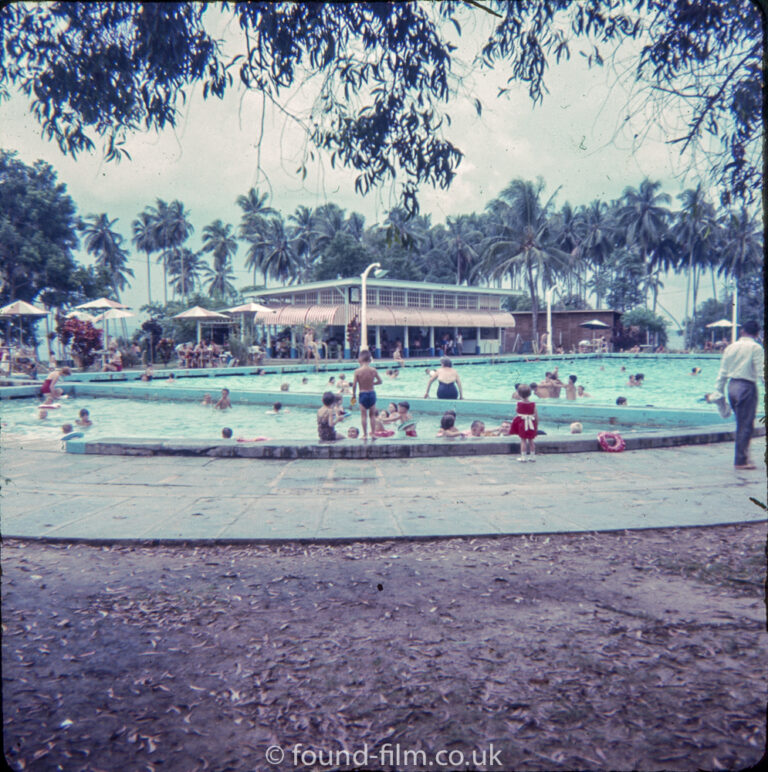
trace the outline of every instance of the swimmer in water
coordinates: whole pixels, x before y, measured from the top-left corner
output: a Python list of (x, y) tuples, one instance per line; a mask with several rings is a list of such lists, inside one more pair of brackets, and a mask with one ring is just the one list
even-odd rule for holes
[(90, 418), (90, 414), (88, 409), (82, 408), (79, 412), (79, 417), (76, 421), (76, 425), (83, 427), (89, 427), (93, 425), (93, 423)]
[(224, 410), (232, 407), (229, 395), (230, 394), (229, 389), (224, 388), (221, 392), (221, 396), (220, 398), (213, 407), (216, 409)]

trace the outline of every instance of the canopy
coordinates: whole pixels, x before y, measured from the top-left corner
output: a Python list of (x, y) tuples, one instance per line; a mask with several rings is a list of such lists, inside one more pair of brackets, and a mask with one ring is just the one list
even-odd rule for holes
[(578, 326), (589, 329), (609, 329), (610, 325), (603, 322), (597, 319), (593, 319), (586, 322), (580, 323)]
[(5, 316), (47, 316), (48, 311), (40, 309), (25, 301), (21, 300), (16, 300), (0, 309), (0, 315)]
[(90, 322), (92, 323), (96, 321), (96, 317), (86, 311), (73, 310), (65, 315), (65, 318), (74, 318), (86, 322)]
[(233, 313), (237, 314), (242, 313), (260, 313), (267, 314), (271, 313), (273, 314), (277, 312), (277, 309), (253, 302), (249, 302), (249, 303), (226, 309), (226, 313)]
[(77, 309), (124, 309), (128, 307), (118, 302), (105, 297), (103, 297), (87, 302), (74, 307)]
[(225, 321), (229, 321), (225, 315), (217, 312), (208, 310), (199, 306), (195, 306), (185, 311), (175, 315), (171, 318), (190, 319), (197, 319), (201, 320), (206, 319), (220, 319)]
[(94, 321), (101, 321), (134, 317), (137, 315), (128, 310), (119, 308), (112, 308), (96, 317)]
[(203, 320), (220, 320), (224, 322), (228, 322), (232, 321), (226, 315), (216, 312), (208, 310), (199, 306), (196, 306), (185, 311), (175, 315), (171, 318), (176, 318), (193, 320), (197, 320), (197, 343), (201, 342), (201, 324)]
[(707, 328), (730, 328), (733, 326), (731, 321), (727, 319), (721, 319), (706, 325)]

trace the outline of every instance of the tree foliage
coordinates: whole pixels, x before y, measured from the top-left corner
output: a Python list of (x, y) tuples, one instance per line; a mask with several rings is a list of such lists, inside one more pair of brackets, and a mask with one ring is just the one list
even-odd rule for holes
[(64, 185), (57, 182), (55, 171), (41, 160), (30, 167), (21, 162), (14, 154), (0, 149), (0, 276), (2, 280), (0, 299), (3, 304), (16, 299), (32, 301), (39, 297), (45, 303), (54, 304), (76, 289), (75, 273), (77, 267), (72, 252), (79, 244), (76, 229), (76, 208)]
[[(600, 65), (623, 40), (643, 42), (632, 76), (647, 87), (646, 101), (666, 109), (671, 98), (683, 103), (689, 117), (685, 135), (672, 139), (685, 148), (704, 145), (707, 135), (720, 139), (723, 149), (713, 157), (714, 174), (733, 197), (750, 200), (760, 173), (761, 93), (761, 18), (749, 0), (712, 0), (704, 4), (682, 0), (538, 0), (531, 3), (488, 0), (484, 3), (299, 3), (293, 2), (189, 3), (65, 2), (10, 4), (3, 9), (0, 91), (17, 88), (32, 99), (31, 108), (45, 135), (68, 154), (90, 151), (101, 137), (108, 160), (124, 157), (126, 133), (175, 125), (190, 88), (201, 83), (204, 96), (222, 97), (236, 82), (287, 109), (280, 101), (289, 89), (314, 77), (319, 84), (315, 104), (302, 122), (314, 147), (327, 151), (331, 162), (356, 170), (355, 188), (363, 194), (386, 180), (399, 179), (404, 209), (415, 214), (419, 184), (449, 187), (461, 159), (461, 150), (444, 136), (451, 124), (444, 105), (456, 91), (457, 53), (448, 36), (474, 15), (491, 13), (499, 20), (477, 53), (484, 65), (509, 69), (508, 88), (522, 82), (535, 103), (546, 93), (545, 74), (550, 65), (568, 59), (576, 45), (591, 65)], [(240, 27), (239, 51), (230, 56), (209, 31), (216, 13), (224, 14)], [(297, 172), (306, 176), (305, 162)]]

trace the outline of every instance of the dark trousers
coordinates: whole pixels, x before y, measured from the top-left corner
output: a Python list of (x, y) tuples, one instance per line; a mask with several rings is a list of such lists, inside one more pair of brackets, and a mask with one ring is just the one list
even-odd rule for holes
[(742, 379), (731, 379), (728, 388), (728, 398), (735, 415), (736, 425), (734, 465), (743, 465), (748, 463), (748, 449), (753, 430), (758, 398), (757, 387), (754, 382)]

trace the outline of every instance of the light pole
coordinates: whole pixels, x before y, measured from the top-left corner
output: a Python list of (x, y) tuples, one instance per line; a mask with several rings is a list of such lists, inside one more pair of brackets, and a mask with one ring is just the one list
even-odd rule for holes
[(547, 347), (546, 354), (551, 355), (553, 350), (552, 341), (552, 328), (551, 309), (553, 296), (554, 292), (560, 289), (559, 284), (555, 284), (546, 290), (545, 295), (547, 306)]
[(367, 281), (369, 273), (375, 269), (374, 277), (379, 278), (386, 275), (387, 271), (381, 268), (380, 263), (376, 262), (368, 266), (361, 275), (362, 286), (361, 287), (361, 337), (359, 351), (368, 350), (367, 325)]
[(736, 341), (737, 337), (738, 300), (738, 284), (736, 280), (733, 281), (732, 310), (732, 343)]

